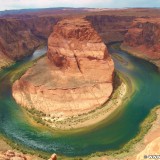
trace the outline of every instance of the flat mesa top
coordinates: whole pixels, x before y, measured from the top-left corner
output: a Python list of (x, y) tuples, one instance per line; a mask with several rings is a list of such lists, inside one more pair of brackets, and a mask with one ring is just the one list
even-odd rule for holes
[(137, 23), (137, 22), (146, 23), (148, 22), (151, 23), (159, 24), (160, 26), (160, 18), (138, 18), (134, 21)]
[(70, 26), (79, 27), (87, 26), (91, 26), (90, 21), (89, 23), (86, 19), (85, 21), (85, 18), (73, 18), (69, 19), (65, 19), (57, 23), (60, 25)]

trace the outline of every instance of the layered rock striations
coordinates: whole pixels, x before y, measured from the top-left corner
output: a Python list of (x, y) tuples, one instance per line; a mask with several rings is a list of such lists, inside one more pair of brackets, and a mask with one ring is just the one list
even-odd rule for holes
[(32, 54), (36, 48), (46, 42), (47, 39), (52, 30), (52, 26), (58, 21), (58, 18), (50, 17), (46, 17), (24, 16), (20, 16), (22, 17), (14, 18), (0, 18), (0, 53), (1, 61), (0, 68), (4, 66), (7, 66), (7, 64), (13, 62), (13, 61), (22, 59), (24, 57)]
[(47, 42), (48, 36), (51, 34), (53, 25), (57, 24), (57, 21), (65, 17), (73, 17), (86, 16), (86, 19), (91, 22), (94, 27), (101, 37), (105, 43), (109, 43), (115, 41), (123, 41), (125, 33), (128, 31), (133, 20), (137, 17), (142, 17), (146, 16), (159, 17), (159, 9), (135, 9), (109, 10), (101, 9), (103, 10), (95, 9), (96, 10), (88, 9), (43, 9), (41, 10), (37, 10), (7, 11), (0, 13), (0, 57), (1, 61), (0, 68), (9, 64), (13, 62), (13, 60), (21, 59), (26, 56), (32, 54), (36, 47), (42, 44)]
[(159, 68), (160, 66), (160, 25), (160, 18), (138, 18), (133, 22), (132, 26), (128, 31), (125, 36), (125, 40), (122, 46), (123, 49), (128, 51), (136, 55), (151, 61), (157, 65)]
[[(43, 15), (45, 13), (40, 13), (42, 14), (41, 16), (37, 15), (17, 15), (1, 17), (0, 20), (0, 53), (1, 61), (0, 68), (4, 66), (6, 66), (16, 60), (19, 60), (26, 56), (31, 55), (36, 48), (40, 45), (47, 42), (48, 36), (51, 34), (53, 26), (59, 21), (62, 17), (51, 16)], [(93, 15), (91, 16), (86, 16), (86, 19), (91, 22), (94, 27), (101, 37), (105, 43), (107, 43), (115, 41), (122, 41), (124, 37), (124, 36), (128, 29), (134, 17), (132, 16), (119, 16), (97, 15)], [(64, 14), (63, 16), (68, 16)], [(79, 15), (76, 16), (79, 17)]]
[(130, 26), (135, 18), (135, 16), (127, 16), (127, 13), (125, 16), (111, 15), (94, 15), (86, 16), (87, 20), (89, 20), (92, 24), (101, 37), (105, 43), (115, 42), (118, 41), (122, 41), (124, 40), (124, 36), (127, 32), (130, 27)]
[(22, 105), (29, 108), (34, 108), (46, 114), (48, 114), (54, 117), (66, 117), (83, 114), (92, 111), (101, 106), (107, 101), (111, 94), (113, 89), (112, 84), (114, 65), (112, 60), (105, 45), (102, 41), (100, 37), (89, 22), (83, 18), (76, 18), (72, 19), (65, 19), (59, 22), (54, 28), (54, 32), (50, 36), (48, 42), (48, 50), (47, 57), (41, 59), (18, 80), (17, 80), (13, 86), (13, 95), (16, 101)]

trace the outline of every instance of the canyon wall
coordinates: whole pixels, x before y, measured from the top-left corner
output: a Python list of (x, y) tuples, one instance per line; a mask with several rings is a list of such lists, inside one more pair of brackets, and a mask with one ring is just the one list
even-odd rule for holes
[(105, 45), (98, 34), (93, 28), (89, 22), (83, 18), (75, 18), (73, 19), (66, 19), (59, 22), (54, 28), (54, 32), (50, 36), (48, 42), (48, 50), (47, 57), (41, 59), (18, 80), (17, 80), (13, 86), (13, 96), (18, 103), (26, 107), (30, 108), (34, 108), (44, 113), (53, 117), (59, 117), (63, 118), (71, 116), (78, 115), (90, 112), (103, 105), (107, 101), (111, 94), (113, 89), (112, 84), (113, 73), (114, 69), (114, 65), (112, 60)]
[(33, 53), (33, 52), (38, 46), (44, 44), (42, 43), (46, 43), (48, 37), (52, 30), (53, 26), (58, 20), (58, 18), (50, 17), (46, 17), (22, 16), (19, 18), (0, 18), (0, 52), (1, 62), (0, 68), (9, 64), (5, 62), (12, 62), (15, 60), (19, 60), (26, 56), (27, 56)]
[[(21, 14), (23, 15), (16, 15), (4, 16), (0, 17), (0, 53), (1, 61), (0, 68), (4, 67), (12, 63), (16, 60), (20, 60), (26, 56), (31, 55), (36, 48), (44, 43), (47, 43), (48, 36), (51, 34), (53, 26), (60, 20), (65, 17), (69, 17), (68, 16), (66, 11), (66, 15), (64, 12), (61, 16), (51, 15), (52, 14), (47, 15), (43, 15), (41, 12), (40, 16), (35, 14), (29, 15)], [(97, 15), (90, 15), (92, 16), (87, 16), (86, 19), (91, 22), (93, 26), (99, 34), (105, 43), (107, 43), (115, 41), (122, 41), (127, 30), (130, 24), (134, 17), (132, 16), (117, 16)], [(78, 17), (81, 15), (75, 15)]]
[(103, 40), (107, 44), (111, 42), (122, 41), (124, 40), (124, 36), (130, 27), (131, 24), (135, 17), (133, 16), (123, 16), (105, 15), (101, 15), (91, 16), (93, 15), (85, 17), (92, 23), (92, 24)]
[(160, 18), (137, 18), (133, 23), (131, 27), (128, 31), (125, 36), (125, 39), (121, 47), (125, 50), (135, 55), (148, 60), (154, 63), (159, 67), (160, 67), (160, 26)]
[(47, 42), (48, 36), (52, 33), (52, 28), (57, 22), (65, 17), (75, 17), (84, 16), (89, 21), (90, 21), (105, 43), (109, 43), (115, 41), (123, 41), (125, 33), (128, 31), (133, 20), (137, 17), (142, 17), (146, 16), (157, 17), (159, 16), (160, 10), (158, 9), (125, 9), (115, 10), (111, 9), (111, 10), (105, 9), (66, 9), (61, 8), (57, 9), (52, 9), (32, 10), (8, 11), (0, 13), (0, 63), (0, 68), (7, 66), (9, 64), (13, 63), (14, 60), (18, 60), (28, 55), (31, 55), (35, 49), (40, 45)]

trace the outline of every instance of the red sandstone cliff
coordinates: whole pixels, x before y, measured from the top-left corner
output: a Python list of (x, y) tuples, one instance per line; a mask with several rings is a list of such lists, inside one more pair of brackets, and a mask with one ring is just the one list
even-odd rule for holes
[(14, 60), (18, 60), (28, 55), (32, 54), (35, 49), (40, 45), (41, 45), (46, 42), (47, 39), (52, 30), (53, 25), (58, 21), (58, 18), (50, 17), (39, 17), (31, 16), (33, 17), (24, 16), (26, 17), (22, 16), (18, 18), (1, 18), (0, 21), (0, 53), (1, 61), (0, 68), (7, 65), (6, 61), (7, 62), (11, 62)]
[(79, 9), (41, 9), (43, 10), (31, 11), (33, 10), (19, 11), (8, 11), (0, 13), (0, 60), (1, 58), (0, 68), (9, 64), (10, 64), (15, 60), (20, 59), (28, 55), (32, 54), (36, 47), (42, 44), (47, 42), (48, 37), (52, 31), (52, 27), (56, 24), (58, 20), (62, 19), (62, 17), (69, 17), (67, 16), (78, 17), (82, 15), (86, 17), (88, 21), (90, 21), (105, 43), (116, 41), (122, 41), (126, 32), (130, 27), (130, 25), (135, 17), (150, 16), (155, 17), (159, 16), (160, 10), (156, 9), (129, 9), (115, 10)]
[(127, 13), (125, 16), (111, 15), (100, 15), (92, 16), (94, 15), (88, 16), (86, 17), (88, 21), (90, 21), (103, 40), (103, 42), (107, 43), (119, 41), (123, 41), (124, 40), (124, 36), (130, 27), (131, 24), (135, 18), (135, 16), (127, 16)]
[[(47, 16), (42, 14), (44, 16), (32, 15), (15, 15), (6, 17), (6, 16), (0, 18), (0, 55), (1, 59), (0, 68), (7, 65), (12, 63), (14, 60), (18, 60), (21, 59), (26, 56), (32, 54), (35, 49), (36, 48), (40, 45), (47, 42), (48, 37), (52, 31), (53, 26), (57, 23), (57, 21), (61, 19), (60, 17), (56, 18), (58, 17), (51, 15)], [(93, 15), (91, 16), (87, 16), (88, 21), (90, 21), (105, 43), (111, 42), (114, 41), (119, 41), (123, 40), (124, 35), (127, 31), (128, 27), (133, 19), (133, 17), (117, 16), (111, 16), (103, 15), (101, 16), (97, 15)], [(62, 16), (66, 16), (65, 14)]]
[(33, 107), (38, 110), (55, 117), (63, 117), (63, 118), (75, 115), (86, 113), (90, 111), (94, 110), (104, 104), (108, 99), (112, 92), (112, 80), (114, 68), (114, 65), (112, 60), (105, 45), (102, 41), (100, 37), (97, 33), (93, 28), (89, 22), (82, 18), (75, 18), (77, 19), (72, 19), (60, 21), (54, 28), (54, 32), (50, 36), (48, 42), (48, 52), (47, 54), (48, 58), (44, 58), (40, 60), (30, 69), (27, 72), (20, 80), (17, 80), (13, 86), (13, 95), (17, 102), (24, 106), (29, 108)]
[(160, 54), (160, 40), (159, 42), (160, 36), (160, 18), (137, 18), (133, 23), (131, 28), (130, 28), (125, 36), (125, 40), (123, 44), (122, 43), (122, 48), (136, 55), (151, 61), (155, 63), (159, 68), (160, 64), (160, 60), (159, 62)]

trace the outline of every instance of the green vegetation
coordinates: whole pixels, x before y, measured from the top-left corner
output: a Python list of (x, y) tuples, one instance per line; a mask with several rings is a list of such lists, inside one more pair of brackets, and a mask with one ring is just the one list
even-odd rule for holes
[[(61, 121), (56, 121), (55, 117), (51, 117), (50, 115), (46, 115), (46, 114), (33, 108), (30, 109), (26, 108), (25, 109), (30, 117), (36, 121), (38, 123), (48, 127), (48, 128), (56, 130), (62, 129), (61, 130), (65, 129), (62, 127), (65, 126), (71, 126), (68, 128), (72, 128), (73, 131), (73, 129), (72, 125), (76, 125), (83, 122), (93, 118), (93, 119), (97, 116), (101, 114), (101, 113), (108, 112), (109, 107), (105, 107), (107, 103), (109, 103), (111, 101), (115, 101), (116, 98), (119, 97), (119, 88), (123, 81), (124, 82), (125, 82), (124, 79), (122, 81), (122, 77), (123, 77), (120, 73), (116, 72), (114, 74), (114, 80), (113, 84), (114, 88), (110, 98), (101, 106), (90, 112), (78, 115), (79, 116), (73, 116), (68, 118)], [(52, 127), (53, 122), (55, 123), (56, 127)], [(47, 117), (50, 119), (45, 119), (43, 118)], [(79, 129), (74, 129), (76, 131)], [(105, 110), (102, 108), (106, 108)]]
[(18, 79), (20, 79), (21, 76), (35, 63), (33, 62), (29, 62), (25, 64), (21, 67), (23, 68), (19, 68), (13, 72), (13, 74), (10, 80), (12, 84), (13, 83)]
[(99, 156), (97, 157), (104, 156), (112, 156), (114, 157), (122, 155), (120, 154), (125, 154), (132, 150), (137, 143), (141, 141), (152, 126), (154, 121), (157, 119), (157, 113), (156, 113), (157, 111), (160, 107), (160, 106), (158, 106), (156, 107), (151, 110), (149, 114), (143, 122), (141, 123), (139, 133), (131, 140), (127, 143), (120, 149), (111, 151), (103, 152), (99, 152), (95, 153), (90, 156), (88, 156), (88, 158), (91, 157), (95, 157)]
[(22, 66), (17, 68), (19, 69), (17, 69), (13, 72), (12, 73), (12, 77), (11, 75), (10, 81), (12, 84), (18, 79), (20, 79), (22, 75), (24, 75), (27, 70), (31, 67), (40, 59), (46, 55), (42, 55), (42, 56), (32, 61), (27, 62), (22, 65), (20, 65)]
[(36, 108), (30, 108), (32, 109), (25, 108), (25, 109), (30, 117), (36, 121), (36, 122), (45, 126), (48, 126), (45, 122), (41, 117), (46, 116), (46, 114), (42, 112), (35, 109)]

